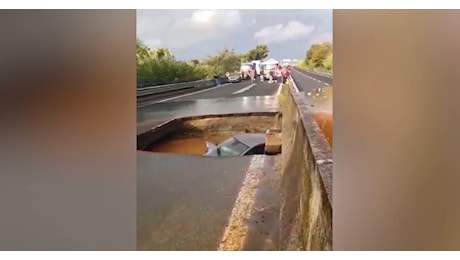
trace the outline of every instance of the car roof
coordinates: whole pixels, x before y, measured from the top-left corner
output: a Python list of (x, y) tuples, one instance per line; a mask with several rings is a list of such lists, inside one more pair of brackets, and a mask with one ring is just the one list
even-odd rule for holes
[(265, 143), (265, 139), (266, 135), (263, 133), (246, 133), (242, 134), (238, 134), (234, 136), (233, 137), (240, 142), (250, 147), (253, 147), (257, 145)]

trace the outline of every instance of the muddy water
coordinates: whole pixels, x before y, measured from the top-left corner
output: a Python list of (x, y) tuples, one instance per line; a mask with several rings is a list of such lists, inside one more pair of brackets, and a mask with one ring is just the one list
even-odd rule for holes
[(206, 152), (206, 148), (205, 141), (211, 142), (217, 144), (232, 136), (235, 133), (213, 133), (205, 136), (203, 135), (197, 135), (179, 136), (173, 137), (153, 145), (147, 149), (147, 151), (165, 153), (187, 154), (190, 155), (202, 155)]
[(307, 97), (310, 99), (311, 109), (313, 113), (314, 118), (331, 148), (332, 148), (333, 116), (333, 91), (332, 87), (326, 87), (324, 88), (319, 88), (306, 93)]
[(315, 120), (330, 146), (331, 148), (333, 147), (332, 143), (333, 121), (333, 117), (332, 112), (327, 112), (323, 111), (321, 112), (317, 112), (313, 114)]

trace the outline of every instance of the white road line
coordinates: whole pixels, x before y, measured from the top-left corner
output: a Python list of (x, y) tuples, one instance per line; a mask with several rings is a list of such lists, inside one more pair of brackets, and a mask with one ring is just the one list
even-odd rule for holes
[(298, 74), (302, 74), (301, 75), (313, 80), (326, 85), (329, 86), (329, 84), (321, 81), (308, 75), (301, 73)]
[(297, 93), (300, 92), (299, 89), (294, 81), (293, 77), (291, 76), (290, 75), (290, 80), (292, 84), (293, 85), (295, 90)]
[(281, 94), (283, 84), (281, 82), (279, 86), (276, 94), (277, 96)]
[(208, 88), (206, 89), (194, 92), (181, 95), (168, 98), (153, 102), (153, 103), (150, 104), (159, 103), (160, 103), (172, 100), (179, 98), (193, 95), (208, 91), (217, 89), (225, 86), (230, 84), (231, 83), (227, 83), (222, 85), (221, 86)]
[(248, 86), (232, 93), (233, 94), (239, 94), (249, 90), (253, 87), (257, 85), (256, 84), (252, 84)]
[(262, 168), (265, 160), (265, 156), (254, 156), (252, 159), (247, 171), (246, 176), (242, 184), (242, 186), (233, 207), (231, 214), (218, 248), (219, 251), (241, 251), (243, 248), (248, 229), (247, 221), (255, 210), (254, 206), (257, 189), (261, 178), (263, 175)]

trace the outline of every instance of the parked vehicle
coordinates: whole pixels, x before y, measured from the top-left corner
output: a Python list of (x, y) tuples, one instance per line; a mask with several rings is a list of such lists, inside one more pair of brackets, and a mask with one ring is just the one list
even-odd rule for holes
[(264, 79), (267, 80), (273, 80), (275, 77), (275, 72), (278, 67), (279, 63), (278, 61), (273, 59), (269, 59), (263, 63)]
[(259, 154), (264, 154), (265, 150), (265, 134), (257, 133), (246, 133), (242, 134), (238, 134), (228, 139), (217, 145), (210, 142), (206, 142), (207, 151), (204, 156), (216, 157), (235, 156), (243, 156)]
[(228, 78), (228, 82), (234, 83), (239, 82), (243, 81), (242, 80), (242, 75), (239, 73), (233, 73), (229, 75)]

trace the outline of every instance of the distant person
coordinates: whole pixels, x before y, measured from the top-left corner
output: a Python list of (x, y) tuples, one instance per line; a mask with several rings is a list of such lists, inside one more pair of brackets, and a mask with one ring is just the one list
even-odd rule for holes
[(263, 82), (264, 80), (264, 66), (261, 66), (260, 71), (260, 81)]
[(275, 71), (275, 83), (278, 83), (278, 81), (282, 82), (282, 79), (281, 66), (278, 66)]
[(270, 84), (274, 82), (275, 76), (274, 69), (270, 69), (268, 72), (269, 79), (268, 83), (270, 83)]
[(220, 84), (220, 78), (217, 74), (216, 76), (215, 74), (214, 79), (216, 86), (219, 86)]
[(290, 76), (290, 72), (287, 66), (283, 67), (283, 68), (281, 72), (282, 76), (282, 82), (285, 83), (286, 83), (286, 82)]

